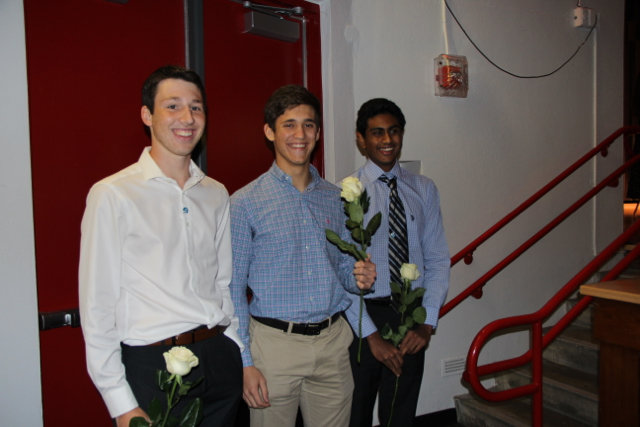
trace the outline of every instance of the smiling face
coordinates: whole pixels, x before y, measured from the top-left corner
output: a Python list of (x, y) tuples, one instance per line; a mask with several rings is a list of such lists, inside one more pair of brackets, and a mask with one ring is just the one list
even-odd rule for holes
[(393, 167), (401, 151), (404, 131), (401, 127), (396, 117), (390, 114), (385, 113), (374, 116), (367, 121), (367, 128), (364, 135), (359, 132), (356, 133), (358, 143), (367, 153), (370, 160), (384, 171), (389, 172)]
[(170, 78), (161, 81), (158, 85), (154, 103), (154, 113), (150, 112), (146, 106), (142, 106), (141, 115), (144, 124), (150, 127), (152, 145), (151, 152), (152, 156), (184, 157), (189, 156), (201, 138), (205, 127), (205, 114), (203, 108), (202, 96), (197, 86), (184, 80)]
[(315, 111), (311, 106), (304, 104), (288, 109), (276, 119), (275, 125), (275, 129), (271, 129), (268, 124), (264, 124), (264, 131), (267, 138), (274, 143), (276, 158), (276, 163), (282, 171), (290, 175), (299, 172), (301, 168), (308, 168), (310, 160), (311, 154), (319, 138), (320, 130), (315, 121)]

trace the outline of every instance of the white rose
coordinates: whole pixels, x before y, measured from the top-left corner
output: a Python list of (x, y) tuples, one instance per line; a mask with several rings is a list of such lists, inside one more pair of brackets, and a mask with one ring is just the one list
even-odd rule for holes
[(355, 177), (347, 177), (342, 181), (341, 186), (342, 187), (341, 196), (343, 198), (348, 202), (352, 202), (359, 198), (363, 191), (364, 187), (362, 183)]
[(401, 277), (401, 278), (405, 280), (409, 280), (413, 281), (419, 278), (420, 277), (420, 273), (417, 268), (417, 265), (413, 264), (406, 263), (402, 264), (400, 271)]
[(199, 361), (197, 357), (192, 352), (192, 351), (184, 347), (174, 347), (169, 350), (171, 351), (163, 353), (167, 367), (167, 371), (172, 374), (183, 376), (186, 376), (190, 372), (192, 368), (198, 365)]

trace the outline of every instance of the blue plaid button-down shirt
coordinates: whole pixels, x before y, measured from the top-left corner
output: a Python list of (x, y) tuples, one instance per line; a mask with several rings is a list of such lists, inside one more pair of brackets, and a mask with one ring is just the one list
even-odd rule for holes
[[(354, 259), (342, 253), (326, 239), (325, 228), (331, 228), (345, 240), (349, 239), (339, 188), (320, 177), (316, 169), (310, 165), (312, 181), (303, 193), (293, 186), (291, 177), (287, 175), (274, 163), (268, 172), (238, 191), (231, 197), (230, 206), (233, 255), (233, 277), (231, 283), (231, 295), (239, 322), (239, 334), (246, 347), (242, 354), (244, 367), (253, 365), (249, 344), (249, 315), (274, 318), (296, 322), (318, 322), (346, 309), (357, 299), (356, 295), (348, 293), (345, 288), (354, 293), (359, 293), (353, 273)], [(253, 292), (253, 297), (249, 305), (246, 295), (247, 285)]]
[[(389, 196), (389, 186), (378, 179), (384, 173), (389, 179), (397, 176), (397, 190), (405, 208), (409, 246), (409, 262), (417, 265), (421, 277), (412, 283), (413, 288), (422, 287), (427, 288), (422, 302), (427, 312), (426, 324), (437, 326), (440, 308), (444, 302), (449, 287), (450, 256), (443, 228), (438, 191), (433, 181), (426, 177), (401, 168), (397, 162), (390, 172), (386, 173), (368, 159), (365, 165), (352, 175), (358, 178), (366, 189), (371, 201), (365, 220), (365, 225), (376, 212), (382, 212), (383, 217), (380, 227), (374, 235), (368, 251), (371, 255), (371, 259), (376, 266), (377, 275), (375, 287), (365, 298), (387, 297), (391, 294), (388, 252), (390, 234), (388, 222)], [(362, 324), (362, 335), (367, 336), (378, 330), (364, 309)], [(352, 328), (358, 332), (358, 317), (359, 305), (354, 304), (346, 313)]]

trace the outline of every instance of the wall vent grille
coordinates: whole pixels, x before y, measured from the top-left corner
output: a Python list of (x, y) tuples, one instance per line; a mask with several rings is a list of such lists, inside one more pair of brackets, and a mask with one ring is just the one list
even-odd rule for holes
[(465, 369), (466, 359), (465, 357), (454, 357), (456, 358), (441, 359), (441, 376), (443, 377), (462, 373)]

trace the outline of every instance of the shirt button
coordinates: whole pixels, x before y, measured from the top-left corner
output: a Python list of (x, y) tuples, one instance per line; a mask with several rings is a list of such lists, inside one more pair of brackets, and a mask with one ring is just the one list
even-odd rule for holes
[(312, 271), (310, 271), (309, 270), (308, 275), (311, 275), (312, 273)]
[(310, 300), (311, 301), (313, 301), (313, 297), (311, 295)]
[(303, 224), (306, 224), (308, 222), (305, 220), (303, 220)]
[(309, 248), (308, 244), (307, 246), (304, 247), (308, 250)]
[(188, 213), (189, 211), (187, 207), (184, 207), (183, 209), (183, 213)]
[(390, 233), (390, 238), (392, 238), (392, 239), (396, 237), (396, 234), (393, 232)]

